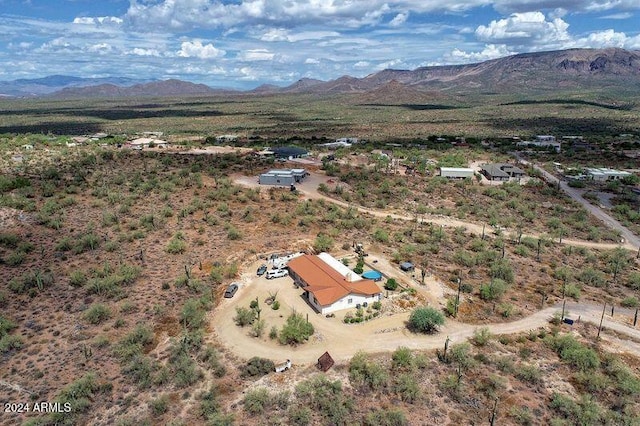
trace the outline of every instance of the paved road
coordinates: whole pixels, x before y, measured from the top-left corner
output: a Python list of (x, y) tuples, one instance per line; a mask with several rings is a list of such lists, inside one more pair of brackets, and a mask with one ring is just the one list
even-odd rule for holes
[[(579, 203), (591, 214), (603, 222), (607, 226), (612, 229), (617, 230), (625, 241), (625, 245), (629, 248), (636, 250), (640, 249), (640, 238), (614, 218), (605, 212), (600, 208), (590, 203), (581, 196), (581, 192), (571, 187), (565, 182), (558, 179), (558, 178), (541, 167), (530, 162), (533, 167), (544, 175), (546, 180), (554, 184), (560, 183), (560, 188), (573, 199)], [(517, 159), (522, 160), (517, 154), (513, 154)]]

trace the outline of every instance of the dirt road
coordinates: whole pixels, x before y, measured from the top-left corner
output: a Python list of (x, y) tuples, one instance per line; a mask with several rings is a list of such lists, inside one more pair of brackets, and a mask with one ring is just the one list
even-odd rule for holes
[[(390, 217), (394, 219), (409, 221), (415, 221), (417, 217), (391, 211), (372, 209), (345, 202), (328, 196), (319, 192), (317, 188), (322, 183), (326, 183), (331, 178), (315, 173), (311, 173), (309, 177), (303, 182), (296, 185), (297, 189), (310, 199), (322, 199), (343, 207), (356, 209), (360, 212), (383, 218)], [(424, 215), (422, 223), (429, 223), (451, 228), (461, 227), (470, 232), (480, 235), (484, 232), (488, 235), (496, 232), (492, 227), (474, 223), (458, 220), (450, 217), (439, 215)], [(612, 243), (602, 243), (580, 240), (569, 238), (562, 238), (562, 244), (598, 249), (613, 249), (620, 246), (620, 244)], [(245, 186), (256, 187), (260, 187), (255, 177), (239, 176), (233, 176), (235, 182)], [(634, 251), (638, 249), (637, 242), (633, 240), (626, 240), (625, 247)], [(540, 238), (542, 235), (535, 233), (522, 234), (523, 237)], [(516, 231), (511, 231), (507, 229), (502, 232), (508, 234)]]
[[(329, 351), (334, 359), (342, 361), (349, 360), (358, 350), (365, 350), (370, 353), (389, 352), (401, 346), (424, 350), (442, 348), (447, 338), (451, 339), (451, 343), (460, 343), (472, 337), (478, 326), (461, 323), (449, 318), (435, 335), (423, 335), (410, 332), (406, 327), (409, 314), (405, 313), (382, 317), (363, 324), (342, 324), (338, 318), (326, 318), (316, 314), (310, 315), (310, 320), (316, 330), (316, 334), (306, 343), (297, 347), (284, 346), (274, 341), (249, 336), (246, 329), (242, 329), (234, 324), (232, 318), (235, 314), (235, 303), (226, 306), (219, 306), (212, 319), (211, 323), (219, 340), (230, 350), (242, 357), (258, 356), (276, 360), (292, 359), (297, 364), (313, 364), (324, 351)], [(511, 334), (529, 331), (548, 325), (550, 318), (561, 309), (561, 304), (538, 311), (532, 315), (515, 322), (486, 325), (493, 334)], [(633, 340), (623, 340), (604, 332), (601, 336), (605, 341), (612, 340), (620, 351), (640, 353), (640, 330), (618, 322), (622, 319), (619, 315), (613, 318), (606, 314), (603, 322), (604, 328), (632, 337)], [(580, 321), (599, 324), (602, 307), (584, 304), (567, 304), (567, 310), (571, 318), (575, 320), (580, 316)], [(567, 330), (570, 326), (564, 325)]]
[[(542, 173), (546, 181), (554, 184), (558, 184), (561, 189), (574, 200), (582, 205), (589, 213), (603, 222), (609, 228), (619, 231), (625, 242), (625, 246), (632, 250), (638, 250), (640, 247), (640, 238), (614, 218), (597, 206), (593, 205), (582, 197), (581, 191), (571, 187), (564, 181), (560, 180), (555, 176), (536, 164), (530, 163), (535, 169)], [(523, 159), (516, 153), (512, 153), (519, 161)]]

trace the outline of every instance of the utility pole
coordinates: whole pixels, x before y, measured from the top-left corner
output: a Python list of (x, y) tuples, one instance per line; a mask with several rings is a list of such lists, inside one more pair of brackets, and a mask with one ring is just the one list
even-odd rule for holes
[(561, 319), (562, 320), (564, 320), (565, 314), (566, 298), (563, 302), (562, 312)]
[(606, 307), (606, 301), (603, 306), (603, 309), (599, 326), (598, 331), (597, 337), (599, 338), (600, 336), (604, 316)]

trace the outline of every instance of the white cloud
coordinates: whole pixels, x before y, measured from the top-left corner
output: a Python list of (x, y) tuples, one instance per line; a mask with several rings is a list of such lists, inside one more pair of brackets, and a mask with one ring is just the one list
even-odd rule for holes
[(634, 15), (630, 12), (620, 12), (622, 13), (617, 13), (604, 16), (600, 17), (600, 19), (622, 20), (631, 19)]
[(352, 66), (355, 68), (367, 68), (371, 65), (370, 62), (366, 61), (358, 61)]
[(477, 52), (466, 52), (456, 48), (449, 54), (445, 55), (445, 59), (447, 63), (472, 63), (485, 61), (511, 55), (516, 53), (508, 49), (506, 45), (502, 44), (501, 45), (489, 44), (481, 51)]
[(319, 40), (324, 38), (339, 37), (341, 33), (334, 31), (304, 31), (296, 33), (292, 33), (288, 30), (279, 28), (273, 28), (275, 29), (270, 29), (259, 37), (260, 40), (270, 42), (288, 42), (293, 43), (310, 40)]
[(313, 64), (311, 65), (319, 64), (320, 62), (318, 59), (314, 58), (306, 58), (304, 62), (306, 64)]
[(587, 37), (577, 39), (574, 43), (575, 47), (601, 48), (612, 47), (616, 47), (630, 49), (640, 49), (640, 35), (633, 37), (628, 37), (625, 33), (617, 32), (612, 29), (589, 34)]
[(540, 12), (527, 12), (525, 13), (514, 13), (507, 18), (493, 21), (487, 26), (481, 25), (476, 29), (475, 33), (478, 39), (485, 42), (506, 42), (510, 44), (519, 44), (525, 46), (531, 46), (532, 49), (557, 47), (571, 39), (567, 30), (570, 25), (560, 18), (555, 18), (550, 21)]
[(406, 13), (400, 13), (395, 16), (390, 22), (389, 25), (392, 27), (398, 27), (402, 26), (407, 20), (409, 15), (409, 13), (404, 12)]
[(102, 17), (78, 17), (74, 18), (73, 23), (81, 25), (107, 25), (111, 24), (119, 25), (123, 23), (123, 19), (117, 17), (109, 16)]
[(177, 52), (177, 56), (189, 58), (194, 57), (201, 59), (211, 59), (220, 57), (225, 55), (227, 53), (223, 50), (217, 49), (210, 43), (205, 45), (199, 40), (192, 41), (188, 41), (182, 42), (180, 51)]
[(87, 46), (85, 50), (88, 52), (92, 53), (105, 54), (112, 52), (113, 48), (110, 44), (106, 43), (97, 43), (99, 44), (94, 44)]
[(274, 59), (275, 54), (271, 52), (266, 49), (252, 49), (246, 51), (241, 54), (241, 60), (248, 61), (269, 61)]
[(127, 52), (127, 54), (128, 54), (139, 56), (146, 56), (161, 57), (160, 52), (156, 49), (149, 49), (139, 48), (137, 47)]

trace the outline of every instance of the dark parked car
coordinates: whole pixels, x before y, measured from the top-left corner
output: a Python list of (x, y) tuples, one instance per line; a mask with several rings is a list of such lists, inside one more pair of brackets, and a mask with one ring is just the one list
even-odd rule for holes
[(262, 264), (257, 270), (257, 275), (260, 276), (261, 276), (266, 273), (267, 269), (267, 266), (264, 264)]
[(231, 298), (234, 296), (238, 289), (238, 285), (234, 283), (231, 283), (227, 288), (224, 294), (224, 297), (227, 298)]

